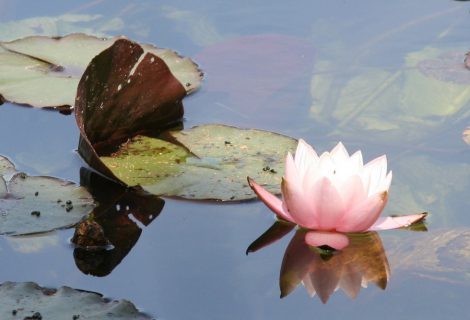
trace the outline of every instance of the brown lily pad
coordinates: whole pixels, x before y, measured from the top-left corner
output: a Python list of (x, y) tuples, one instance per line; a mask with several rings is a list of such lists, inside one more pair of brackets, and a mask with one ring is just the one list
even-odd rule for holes
[[(91, 61), (79, 83), (76, 100), (75, 116), (81, 133), (79, 148), (79, 152), (89, 165), (114, 180), (119, 181), (114, 175), (99, 159), (99, 154), (106, 153), (106, 148), (114, 146), (139, 133), (154, 133), (179, 121), (183, 114), (183, 107), (181, 101), (186, 94), (199, 85), (191, 82), (181, 83), (174, 75), (165, 61), (152, 53), (147, 52), (138, 44), (125, 39), (119, 39), (110, 47), (99, 54)], [(191, 74), (200, 81), (201, 73), (194, 64), (182, 62), (174, 64), (184, 66), (179, 74)]]

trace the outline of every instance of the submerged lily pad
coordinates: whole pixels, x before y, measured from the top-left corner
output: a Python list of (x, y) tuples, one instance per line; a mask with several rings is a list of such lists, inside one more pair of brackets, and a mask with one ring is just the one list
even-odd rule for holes
[(459, 227), (450, 229), (446, 228), (432, 230), (424, 234), (407, 233), (405, 240), (401, 234), (400, 237), (391, 237), (388, 241), (390, 246), (387, 250), (393, 270), (395, 274), (402, 271), (409, 275), (417, 275), (423, 279), (430, 279), (441, 282), (458, 284), (462, 286), (469, 286), (468, 277), (469, 279), (468, 267), (470, 264), (470, 229), (463, 227)]
[(100, 158), (114, 175), (128, 185), (140, 185), (147, 191), (158, 195), (175, 196), (190, 199), (243, 200), (256, 197), (247, 184), (246, 177), (250, 176), (273, 193), (279, 193), (280, 183), (284, 168), (284, 161), (286, 153), (295, 149), (297, 143), (295, 139), (270, 132), (252, 129), (242, 129), (221, 125), (206, 125), (195, 127), (186, 131), (175, 131), (170, 133), (170, 140), (176, 140), (176, 144), (154, 138), (139, 136), (121, 145), (120, 150), (109, 156)]
[[(343, 137), (353, 133), (356, 138), (359, 134), (363, 139), (384, 142), (416, 142), (435, 135), (443, 128), (458, 119), (465, 119), (469, 114), (467, 106), (470, 101), (470, 74), (463, 62), (465, 55), (464, 49), (454, 48), (440, 49), (427, 47), (419, 51), (406, 54), (404, 66), (395, 70), (374, 68), (362, 69), (347, 81), (336, 79), (337, 73), (333, 73), (335, 63), (324, 61), (317, 64), (317, 71), (312, 80), (311, 90), (313, 99), (311, 117), (329, 127), (333, 136)], [(346, 75), (341, 73), (341, 78)]]
[[(92, 59), (101, 52), (123, 37), (105, 38), (99, 38), (80, 33), (60, 37), (32, 36), (8, 42), (0, 42), (0, 93), (6, 100), (17, 103), (40, 107), (53, 107), (67, 109), (74, 105), (77, 88), (81, 76)], [(144, 50), (161, 58), (172, 70), (176, 78), (184, 84), (188, 91), (196, 90), (199, 85), (200, 78), (196, 66), (188, 59), (182, 58), (172, 51), (167, 49), (162, 49), (149, 45), (144, 45)], [(197, 71), (193, 73), (188, 72), (188, 68)]]
[[(45, 232), (74, 225), (78, 222), (92, 210), (94, 206), (94, 201), (90, 194), (82, 187), (77, 187), (74, 183), (56, 178), (44, 176), (29, 176), (24, 173), (20, 172), (13, 175), (13, 177), (7, 183), (0, 175), (0, 234), (6, 234), (15, 235)], [(0, 158), (6, 162), (5, 158)]]
[(74, 289), (65, 286), (55, 289), (41, 287), (35, 283), (31, 282), (4, 282), (0, 287), (0, 300), (2, 303), (0, 306), (0, 319), (86, 319), (90, 320), (94, 319), (98, 320), (113, 319), (135, 319), (137, 320), (154, 319), (150, 316), (138, 311), (132, 303), (126, 300), (112, 301), (104, 298), (98, 293)]

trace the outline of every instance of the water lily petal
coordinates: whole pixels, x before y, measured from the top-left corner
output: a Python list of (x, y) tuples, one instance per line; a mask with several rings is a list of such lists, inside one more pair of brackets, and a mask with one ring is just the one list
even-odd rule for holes
[[(327, 177), (323, 177), (316, 182), (311, 190), (307, 190), (307, 194), (309, 199), (312, 203), (318, 225), (315, 229), (328, 230), (332, 230), (336, 229), (338, 223), (342, 218), (346, 211), (343, 199), (336, 187)], [(295, 218), (294, 214), (292, 213), (293, 217)]]
[(361, 177), (356, 174), (347, 178), (342, 184), (336, 187), (341, 191), (341, 196), (344, 202), (345, 210), (354, 207), (354, 204), (363, 200), (367, 198), (367, 192), (364, 186)]
[(305, 241), (308, 245), (317, 247), (325, 245), (335, 249), (340, 250), (344, 248), (349, 245), (349, 240), (348, 236), (342, 233), (335, 232), (317, 231), (308, 231), (305, 236)]
[(247, 179), (249, 184), (252, 189), (265, 204), (268, 208), (272, 210), (276, 215), (283, 219), (291, 222), (296, 223), (289, 213), (283, 209), (283, 205), (281, 199), (280, 199), (259, 185), (252, 179), (249, 176)]
[(363, 168), (363, 159), (361, 151), (356, 151), (351, 157), (349, 161), (350, 161), (350, 166), (354, 168), (355, 170), (353, 171), (357, 172), (361, 169)]
[(362, 152), (358, 151), (340, 165), (336, 166), (336, 174), (334, 174), (335, 179), (340, 183), (345, 183), (343, 182), (353, 175), (362, 174), (363, 169), (363, 165)]
[(304, 174), (298, 170), (294, 159), (291, 153), (289, 151), (288, 153), (285, 162), (286, 163), (284, 177), (296, 185), (301, 185)]
[(329, 152), (325, 152), (320, 155), (318, 167), (323, 176), (327, 176), (330, 177), (335, 173), (336, 167), (336, 166)]
[(313, 148), (302, 139), (300, 139), (295, 153), (295, 164), (297, 168), (299, 173), (303, 176), (310, 165), (319, 161), (319, 157)]
[(379, 190), (381, 190), (388, 191), (390, 187), (392, 179), (392, 171), (390, 171), (387, 175), (385, 179), (383, 180), (382, 180), (381, 184), (378, 189)]
[(376, 222), (386, 203), (387, 202), (388, 194), (387, 192), (382, 192), (371, 196), (356, 205), (347, 211), (343, 218), (339, 223), (336, 230), (342, 232), (362, 232), (367, 230)]
[(340, 141), (332, 150), (330, 153), (332, 158), (332, 159), (337, 166), (341, 166), (348, 162), (350, 157), (349, 158), (349, 154), (344, 146)]
[(387, 160), (385, 154), (371, 161), (364, 166), (363, 172), (362, 176), (364, 184), (369, 191), (369, 195), (384, 191), (389, 191), (387, 190), (380, 189), (382, 182), (386, 177), (387, 173)]
[(412, 224), (420, 221), (424, 219), (427, 215), (427, 213), (423, 213), (419, 214), (407, 215), (402, 216), (390, 217), (382, 217), (377, 220), (369, 229), (371, 231), (376, 231), (394, 229), (410, 226)]
[(281, 189), (283, 197), (284, 211), (289, 213), (295, 223), (307, 228), (317, 228), (318, 226), (317, 218), (314, 209), (314, 205), (310, 198), (306, 197), (302, 188), (289, 180), (282, 178)]

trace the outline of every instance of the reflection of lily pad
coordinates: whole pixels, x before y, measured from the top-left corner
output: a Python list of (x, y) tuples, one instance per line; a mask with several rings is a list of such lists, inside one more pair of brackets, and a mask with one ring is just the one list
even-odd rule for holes
[(171, 138), (177, 141), (178, 145), (154, 138), (139, 136), (122, 145), (119, 151), (108, 157), (100, 157), (106, 165), (120, 180), (130, 185), (140, 184), (145, 190), (155, 194), (181, 197), (191, 199), (242, 200), (256, 197), (247, 184), (246, 177), (250, 176), (262, 184), (273, 193), (279, 193), (280, 180), (283, 173), (284, 158), (288, 151), (294, 150), (296, 146), (296, 140), (285, 136), (265, 131), (250, 129), (242, 129), (220, 125), (206, 125), (196, 127), (190, 130), (171, 133)]
[(23, 173), (17, 173), (6, 183), (4, 179), (0, 176), (1, 187), (0, 194), (0, 234), (26, 234), (50, 231), (56, 229), (74, 225), (90, 212), (94, 205), (93, 199), (85, 189), (77, 186), (71, 182), (51, 177), (39, 176), (29, 176)]
[(86, 319), (90, 320), (94, 319), (99, 320), (110, 319), (153, 319), (150, 316), (139, 312), (131, 302), (125, 300), (113, 301), (104, 298), (99, 294), (70, 288), (65, 286), (58, 289), (44, 288), (32, 282), (17, 283), (13, 282), (6, 282), (0, 285), (0, 319)]
[[(90, 61), (99, 53), (113, 44), (119, 37), (105, 39), (83, 34), (71, 34), (64, 37), (54, 38), (42, 36), (32, 36), (9, 42), (0, 42), (0, 93), (7, 101), (41, 107), (61, 107), (66, 108), (74, 105), (75, 97), (79, 80)], [(184, 67), (193, 63), (189, 60), (181, 58), (174, 52), (167, 49), (161, 49), (148, 45), (144, 45), (145, 51), (151, 52), (162, 59), (171, 68), (176, 78), (185, 84), (189, 83), (187, 91), (197, 89), (199, 82), (198, 74), (188, 73)]]
[[(437, 159), (423, 155), (402, 157), (399, 162), (395, 165), (394, 172), (396, 178), (391, 190), (388, 210), (396, 213), (429, 211), (431, 214), (429, 220), (439, 225), (444, 226), (455, 225), (458, 220), (461, 223), (470, 223), (470, 218), (463, 208), (470, 206), (470, 200), (467, 196), (469, 187), (470, 175), (470, 164), (466, 163), (455, 163), (443, 162)], [(455, 207), (458, 202), (459, 206)]]
[(395, 272), (404, 271), (409, 274), (417, 274), (424, 279), (431, 279), (448, 283), (457, 283), (461, 285), (468, 285), (470, 258), (470, 229), (461, 227), (450, 229), (440, 229), (432, 230), (424, 234), (408, 233), (406, 240), (403, 239), (403, 235), (389, 240), (390, 245), (387, 251), (392, 267)]
[(470, 100), (470, 74), (463, 64), (464, 51), (455, 49), (443, 50), (428, 47), (420, 51), (408, 53), (402, 68), (395, 70), (372, 68), (362, 70), (348, 81), (336, 81), (335, 74), (328, 72), (333, 64), (326, 62), (319, 63), (317, 72), (313, 78), (311, 90), (313, 97), (311, 115), (318, 121), (330, 126), (335, 135), (344, 136), (350, 133), (356, 135), (361, 134), (367, 139), (387, 141), (416, 141), (435, 133), (450, 118), (461, 118), (468, 115), (466, 107)]

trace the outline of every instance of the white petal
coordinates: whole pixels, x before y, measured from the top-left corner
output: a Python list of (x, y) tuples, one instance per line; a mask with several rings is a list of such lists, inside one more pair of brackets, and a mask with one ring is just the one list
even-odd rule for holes
[(306, 171), (309, 166), (313, 163), (319, 162), (319, 158), (317, 154), (312, 147), (308, 144), (302, 139), (300, 139), (298, 143), (297, 149), (295, 155), (295, 164), (298, 169), (298, 170), (301, 175), (305, 174)]
[(349, 160), (349, 154), (344, 146), (340, 141), (333, 149), (330, 153), (333, 160), (336, 165), (340, 166), (345, 163)]

